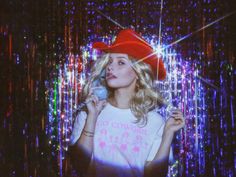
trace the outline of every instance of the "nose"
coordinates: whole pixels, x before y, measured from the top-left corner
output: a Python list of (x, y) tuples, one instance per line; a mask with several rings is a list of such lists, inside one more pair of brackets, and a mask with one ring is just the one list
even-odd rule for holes
[(108, 64), (107, 67), (108, 72), (109, 71), (113, 70), (113, 68), (112, 64)]

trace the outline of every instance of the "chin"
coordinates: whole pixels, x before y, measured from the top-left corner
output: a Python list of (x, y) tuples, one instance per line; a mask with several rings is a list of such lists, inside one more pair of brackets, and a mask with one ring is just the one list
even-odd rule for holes
[(128, 87), (128, 84), (121, 83), (115, 82), (107, 82), (107, 85), (111, 88), (118, 89), (116, 88), (121, 88)]
[(117, 84), (107, 84), (110, 88), (114, 88), (114, 89), (122, 87), (123, 86), (121, 86)]

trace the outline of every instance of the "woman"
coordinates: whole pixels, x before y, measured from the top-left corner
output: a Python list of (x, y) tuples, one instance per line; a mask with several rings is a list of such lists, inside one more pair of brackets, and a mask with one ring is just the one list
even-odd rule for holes
[[(93, 48), (97, 49), (106, 53), (94, 64), (90, 81), (85, 86), (83, 91), (86, 96), (86, 103), (87, 109), (80, 112), (75, 121), (74, 127), (72, 132), (71, 141), (75, 153), (74, 158), (78, 163), (79, 172), (87, 176), (96, 177), (119, 177), (166, 176), (168, 169), (168, 163), (171, 145), (175, 132), (184, 127), (185, 123), (182, 113), (178, 110), (173, 110), (170, 115), (170, 118), (165, 122), (160, 115), (156, 112), (154, 108), (162, 106), (164, 102), (160, 96), (153, 88), (153, 79), (164, 80), (166, 73), (163, 62), (155, 55), (152, 48), (142, 37), (132, 30), (126, 29), (120, 32), (112, 45), (108, 46), (100, 41), (93, 44)], [(92, 83), (105, 72), (105, 79), (100, 83), (108, 89), (108, 98), (105, 100), (99, 100), (97, 96), (93, 94)]]

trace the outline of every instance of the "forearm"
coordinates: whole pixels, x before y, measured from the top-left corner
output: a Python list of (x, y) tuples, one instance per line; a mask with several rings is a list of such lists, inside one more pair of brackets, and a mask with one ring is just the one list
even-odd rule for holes
[(94, 138), (92, 134), (91, 135), (83, 132), (85, 132), (85, 131), (94, 133), (96, 122), (96, 121), (95, 117), (89, 114), (88, 114), (83, 130), (79, 138), (75, 144), (71, 147), (71, 156), (73, 163), (79, 171), (87, 172), (86, 171), (86, 170), (90, 162), (91, 157), (93, 150), (93, 138)]
[(88, 155), (91, 156), (91, 155), (93, 151), (93, 139), (94, 137), (91, 133), (91, 136), (85, 133), (85, 131), (94, 133), (95, 129), (96, 122), (95, 118), (91, 115), (88, 114), (84, 128), (80, 136), (80, 137), (76, 143), (77, 148), (85, 150)]
[(145, 177), (152, 177), (156, 176), (160, 177), (164, 177), (167, 175), (168, 169), (169, 156), (170, 152), (171, 145), (173, 138), (173, 134), (169, 133), (171, 134), (163, 134), (162, 140), (158, 151), (153, 160), (147, 164), (146, 163), (145, 172)]

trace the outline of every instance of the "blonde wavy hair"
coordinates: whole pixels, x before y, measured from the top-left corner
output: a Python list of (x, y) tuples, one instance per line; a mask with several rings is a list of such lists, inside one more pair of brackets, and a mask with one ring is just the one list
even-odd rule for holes
[[(132, 99), (131, 98), (130, 107), (132, 112), (135, 116), (138, 119), (134, 122), (137, 123), (141, 123), (145, 125), (146, 125), (147, 121), (147, 113), (155, 108), (156, 106), (160, 108), (160, 107), (164, 105), (164, 101), (161, 96), (158, 90), (155, 90), (153, 86), (154, 78), (154, 76), (150, 66), (147, 64), (143, 62), (138, 62), (133, 58), (129, 56), (129, 58), (133, 64), (132, 67), (136, 73), (138, 77), (137, 81), (136, 79), (136, 84), (135, 93)], [(97, 59), (92, 68), (90, 78), (86, 84), (84, 85), (82, 93), (84, 99), (88, 96), (89, 90), (89, 88), (91, 88), (93, 82), (101, 77), (101, 73), (103, 72), (106, 67), (108, 63), (110, 58), (110, 54), (108, 53), (100, 56), (102, 57), (98, 59)], [(103, 79), (102, 81), (101, 79), (101, 84), (107, 88), (108, 92), (108, 98), (112, 98), (114, 90), (108, 87), (108, 86), (105, 79)]]

